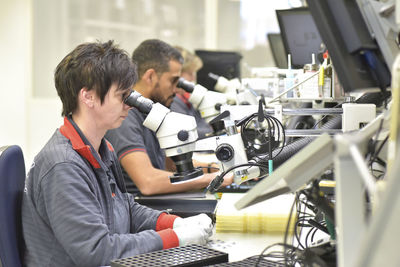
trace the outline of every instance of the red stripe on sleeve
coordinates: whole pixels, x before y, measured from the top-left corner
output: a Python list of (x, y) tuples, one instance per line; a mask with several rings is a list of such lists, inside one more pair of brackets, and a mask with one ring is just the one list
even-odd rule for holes
[(132, 149), (131, 149), (127, 151), (126, 151), (119, 156), (119, 160), (120, 160), (125, 156), (130, 153), (133, 152), (137, 151), (146, 152), (146, 149), (140, 148), (136, 148)]
[(175, 232), (171, 229), (166, 229), (164, 230), (156, 232), (160, 235), (163, 243), (163, 249), (173, 248), (174, 247), (178, 247), (179, 245), (179, 240)]
[(156, 231), (158, 231), (170, 228), (172, 229), (173, 228), (173, 224), (176, 218), (178, 218), (178, 216), (165, 213), (161, 213), (157, 220), (156, 227)]

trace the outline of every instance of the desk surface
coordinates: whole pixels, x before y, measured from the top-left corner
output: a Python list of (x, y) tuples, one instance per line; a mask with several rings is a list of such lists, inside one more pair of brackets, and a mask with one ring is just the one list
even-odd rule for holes
[[(277, 243), (283, 242), (284, 236), (283, 234), (278, 234), (248, 233), (240, 233), (234, 232), (230, 233), (228, 232), (220, 233), (222, 232), (216, 233), (214, 229), (214, 233), (210, 240), (208, 247), (225, 252), (229, 254), (229, 260), (230, 262), (242, 260), (251, 256), (258, 255), (263, 251), (265, 247)], [(198, 201), (215, 199), (214, 195), (207, 193), (205, 198), (194, 198)], [(242, 196), (244, 194), (236, 193), (238, 197)], [(235, 201), (232, 201), (231, 204), (233, 205)], [(167, 202), (167, 199), (163, 200)], [(227, 195), (229, 193), (224, 193)]]
[(258, 255), (262, 252), (264, 248), (268, 246), (279, 242), (283, 242), (284, 236), (282, 235), (260, 234), (252, 233), (216, 233), (211, 237), (211, 241), (208, 247), (228, 253), (230, 262), (242, 260), (251, 256)]
[[(211, 238), (212, 241), (209, 247), (228, 253), (230, 262), (242, 260), (249, 257), (261, 254), (266, 247), (277, 243), (282, 243), (284, 240), (284, 232), (263, 231), (262, 233), (249, 231), (245, 232), (228, 231), (229, 227), (238, 230), (242, 227), (246, 228), (245, 223), (251, 229), (258, 230), (262, 223), (264, 225), (260, 229), (265, 230), (265, 219), (271, 217), (271, 221), (268, 225), (272, 229), (277, 228), (275, 219), (288, 217), (293, 200), (293, 196), (289, 195), (281, 196), (238, 211), (233, 205), (245, 194), (241, 193), (224, 193), (218, 203), (216, 215), (218, 225), (218, 219), (220, 224), (218, 229), (224, 229), (224, 231), (220, 231), (214, 234)], [(279, 247), (274, 249), (274, 251), (282, 249)], [(286, 222), (281, 225), (287, 226)]]

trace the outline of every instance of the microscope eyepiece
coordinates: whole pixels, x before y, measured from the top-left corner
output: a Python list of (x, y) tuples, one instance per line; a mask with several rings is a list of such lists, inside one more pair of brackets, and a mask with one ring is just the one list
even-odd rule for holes
[(191, 93), (193, 92), (195, 85), (194, 83), (188, 81), (181, 77), (182, 78), (179, 78), (177, 85), (178, 88), (181, 88), (185, 90), (186, 92)]
[(138, 92), (132, 90), (131, 94), (124, 100), (124, 103), (130, 106), (130, 107), (134, 107), (138, 109), (141, 112), (145, 114), (148, 114), (151, 110), (154, 102), (149, 99), (144, 97)]

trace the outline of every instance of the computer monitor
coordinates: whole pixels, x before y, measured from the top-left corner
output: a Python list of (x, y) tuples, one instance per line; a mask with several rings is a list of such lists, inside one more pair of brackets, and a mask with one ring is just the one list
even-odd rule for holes
[(283, 42), (282, 38), (280, 33), (267, 33), (267, 39), (269, 43), (269, 46), (271, 50), (275, 64), (278, 68), (282, 69), (286, 69), (288, 66), (287, 59), (287, 55)]
[(291, 54), (291, 62), (293, 68), (303, 68), (304, 65), (312, 62), (312, 54), (317, 55), (320, 51), (322, 40), (314, 21), (308, 8), (293, 8), (295, 9), (280, 10), (276, 10), (276, 14), (281, 32), (282, 40), (286, 51), (285, 54)]
[(201, 58), (203, 63), (203, 67), (197, 72), (197, 83), (205, 87), (210, 90), (214, 90), (214, 88), (216, 81), (208, 76), (210, 72), (217, 75), (222, 76), (229, 80), (235, 78), (241, 78), (240, 67), (240, 61), (242, 57), (240, 53), (229, 51), (223, 51), (201, 50), (195, 50), (195, 54)]
[(307, 0), (309, 10), (314, 20), (323, 41), (327, 48), (339, 80), (345, 92), (361, 91), (365, 92), (371, 90), (376, 91), (377, 87), (384, 91), (389, 86), (391, 81), (390, 72), (382, 57), (377, 45), (371, 36), (356, 1), (342, 0)]

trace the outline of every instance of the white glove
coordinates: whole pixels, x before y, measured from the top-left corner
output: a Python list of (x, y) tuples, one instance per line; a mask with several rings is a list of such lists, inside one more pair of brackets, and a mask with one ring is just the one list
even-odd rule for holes
[(207, 243), (209, 237), (208, 233), (207, 233), (202, 229), (201, 228), (192, 226), (193, 227), (179, 227), (175, 229), (173, 229), (177, 236), (179, 240), (179, 246), (183, 246), (191, 244), (195, 244), (204, 245)]
[(210, 217), (203, 213), (201, 214), (185, 218), (176, 218), (173, 224), (173, 229), (175, 230), (176, 228), (183, 227), (188, 227), (186, 228), (194, 227), (198, 227), (202, 229), (210, 236), (212, 235), (213, 225), (212, 226), (212, 221)]

